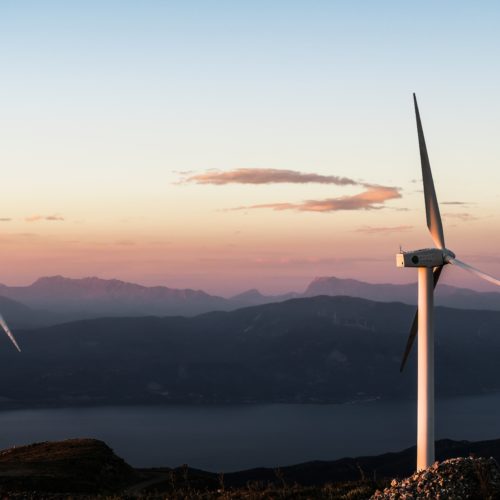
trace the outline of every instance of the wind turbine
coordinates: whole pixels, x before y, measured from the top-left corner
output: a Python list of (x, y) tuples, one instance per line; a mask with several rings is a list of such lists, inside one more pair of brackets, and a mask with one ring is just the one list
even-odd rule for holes
[(427, 223), (428, 228), (436, 248), (418, 250), (407, 252), (401, 252), (396, 255), (396, 262), (398, 267), (418, 267), (418, 308), (411, 327), (400, 370), (403, 370), (418, 332), (418, 366), (417, 429), (417, 470), (422, 470), (433, 464), (435, 458), (434, 445), (434, 335), (433, 326), (434, 290), (439, 280), (443, 267), (447, 264), (455, 265), (470, 272), (483, 279), (500, 286), (499, 280), (457, 259), (454, 253), (446, 248), (442, 223), (418, 107), (415, 94), (413, 94), (417, 126), (422, 172)]

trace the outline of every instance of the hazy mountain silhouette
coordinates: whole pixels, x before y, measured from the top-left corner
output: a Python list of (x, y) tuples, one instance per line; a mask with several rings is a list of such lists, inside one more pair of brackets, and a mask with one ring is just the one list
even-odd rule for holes
[(61, 317), (53, 313), (33, 309), (19, 302), (3, 296), (0, 296), (0, 312), (12, 329), (13, 328), (30, 328), (43, 326), (58, 323), (61, 319)]
[[(417, 283), (403, 284), (373, 284), (351, 279), (342, 279), (335, 277), (317, 277), (310, 283), (303, 295), (309, 297), (320, 295), (338, 296), (343, 295), (385, 302), (397, 301), (409, 304), (417, 304)], [(435, 298), (435, 304), (457, 308), (476, 309), (500, 310), (500, 293), (494, 292), (479, 292), (468, 289), (456, 287), (440, 283), (436, 289)]]
[[(19, 307), (6, 305), (7, 309), (0, 309), (6, 313), (6, 317), (19, 327), (34, 327), (81, 319), (115, 316), (176, 315), (191, 316), (210, 311), (229, 311), (244, 307), (283, 301), (296, 297), (311, 297), (319, 295), (337, 296), (342, 295), (386, 302), (396, 301), (415, 305), (417, 294), (416, 283), (403, 285), (385, 284), (371, 284), (355, 280), (330, 277), (317, 278), (311, 282), (303, 294), (292, 292), (279, 295), (263, 295), (255, 288), (229, 298), (211, 295), (201, 290), (177, 289), (160, 286), (149, 287), (117, 280), (107, 280), (94, 277), (79, 279), (74, 279), (58, 276), (41, 278), (28, 286), (7, 286), (0, 283), (0, 296), (16, 301)], [(439, 284), (436, 295), (436, 304), (459, 308), (500, 310), (500, 293), (485, 293)]]
[(295, 298), (297, 298), (301, 295), (295, 292), (290, 292), (285, 294), (277, 295), (264, 295), (260, 293), (257, 289), (251, 289), (244, 292), (234, 296), (230, 300), (235, 304), (241, 304), (241, 307), (255, 305), (259, 305), (267, 303), (278, 302)]
[[(74, 322), (40, 329), (15, 332), (24, 352), (20, 355), (1, 337), (4, 346), (0, 351), (1, 402), (5, 405), (55, 405), (121, 403), (125, 404), (179, 402), (333, 402), (375, 398), (407, 398), (415, 395), (415, 352), (411, 357), (406, 372), (399, 374), (401, 356), (415, 308), (404, 304), (375, 302), (357, 298), (319, 296), (246, 308), (230, 312), (213, 312), (190, 318), (178, 317), (107, 318)], [(436, 311), (436, 374), (438, 395), (463, 395), (499, 391), (498, 356), (500, 349), (500, 312), (451, 309), (438, 307)]]
[(230, 301), (221, 297), (213, 296), (199, 290), (183, 289), (174, 289), (162, 286), (147, 287), (118, 280), (106, 280), (94, 277), (79, 279), (72, 279), (58, 276), (40, 278), (29, 286), (7, 286), (0, 283), (0, 295), (21, 302), (30, 307), (52, 311), (68, 320), (91, 317), (108, 316), (120, 316), (169, 315), (176, 314), (191, 315), (219, 309), (224, 310), (233, 307)]

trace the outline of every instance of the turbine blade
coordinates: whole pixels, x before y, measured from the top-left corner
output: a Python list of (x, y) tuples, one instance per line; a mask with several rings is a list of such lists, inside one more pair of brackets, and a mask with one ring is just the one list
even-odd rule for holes
[(481, 278), (485, 280), (498, 286), (500, 286), (500, 281), (492, 276), (477, 269), (457, 259), (452, 258), (448, 257), (447, 260), (450, 264), (456, 265)]
[(3, 329), (18, 351), (21, 352), (21, 350), (7, 324), (3, 317), (3, 316), (0, 315), (0, 324)]
[[(418, 332), (418, 310), (417, 308), (413, 321), (405, 350), (400, 368), (400, 372), (402, 372), (405, 366), (413, 345)], [(433, 287), (435, 288), (439, 280), (443, 267), (443, 266), (434, 268), (433, 273)]]
[(425, 203), (426, 211), (427, 225), (433, 240), (437, 248), (444, 249), (445, 245), (442, 223), (436, 194), (433, 181), (429, 159), (427, 150), (421, 121), (417, 102), (415, 94), (413, 94), (416, 117), (418, 134), (424, 192)]

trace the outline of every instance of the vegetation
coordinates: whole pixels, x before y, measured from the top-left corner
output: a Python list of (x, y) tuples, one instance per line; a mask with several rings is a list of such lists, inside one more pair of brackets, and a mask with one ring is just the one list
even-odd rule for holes
[(279, 484), (271, 484), (265, 485), (258, 482), (251, 483), (244, 487), (227, 489), (220, 488), (214, 491), (201, 491), (182, 487), (165, 492), (151, 492), (140, 497), (144, 499), (153, 500), (166, 498), (174, 500), (194, 499), (199, 500), (230, 500), (291, 499), (305, 499), (354, 500), (368, 499), (376, 490), (385, 487), (384, 482), (376, 483), (369, 481), (355, 481), (340, 483), (328, 483), (322, 486), (311, 486)]
[(291, 499), (304, 500), (308, 499), (313, 500), (366, 500), (378, 489), (384, 488), (389, 483), (366, 481), (354, 481), (339, 483), (329, 483), (322, 486), (308, 486), (280, 484), (271, 484), (265, 485), (257, 482), (251, 483), (244, 487), (225, 489), (223, 486), (214, 490), (204, 490), (190, 487), (189, 483), (170, 488), (165, 491), (154, 491), (138, 493), (119, 493), (112, 495), (61, 493), (19, 492), (2, 492), (2, 498), (32, 500), (36, 499), (57, 500), (67, 499), (82, 500), (92, 499), (111, 500), (125, 499), (136, 500), (253, 500), (282, 500)]
[[(0, 498), (7, 499), (85, 500), (90, 499), (115, 500), (119, 499), (158, 500), (253, 500), (307, 499), (358, 500), (372, 498), (418, 498), (419, 492), (428, 491), (433, 499), (444, 490), (454, 493), (446, 498), (477, 498), (470, 492), (479, 492), (480, 498), (500, 498), (500, 470), (496, 462), (500, 457), (500, 440), (477, 442), (442, 440), (436, 443), (438, 461), (429, 469), (412, 475), (415, 465), (415, 448), (371, 457), (346, 458), (329, 462), (316, 461), (274, 469), (261, 468), (221, 474), (191, 468), (186, 465), (174, 469), (166, 468), (135, 469), (120, 458), (102, 441), (91, 439), (72, 439), (58, 442), (44, 442), (0, 451)], [(406, 478), (401, 480), (384, 479), (393, 477)]]

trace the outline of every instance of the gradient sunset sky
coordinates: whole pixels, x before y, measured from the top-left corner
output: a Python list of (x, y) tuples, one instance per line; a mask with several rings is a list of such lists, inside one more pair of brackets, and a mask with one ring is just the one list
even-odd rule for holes
[[(417, 93), (448, 245), (460, 259), (500, 277), (500, 68), (498, 61), (500, 10), (499, 2), (303, 1), (49, 1), (4, 0), (0, 2), (0, 161), (3, 187), (0, 202), (0, 283), (27, 284), (41, 276), (59, 274), (72, 277), (95, 276), (182, 288), (191, 287), (227, 296), (257, 286), (264, 294), (303, 289), (314, 276), (350, 277), (373, 282), (415, 282), (415, 271), (395, 268), (395, 254), (399, 248), (420, 248), (433, 245), (426, 228), (412, 92)], [(486, 290), (496, 289), (455, 268), (446, 270), (442, 282)]]

